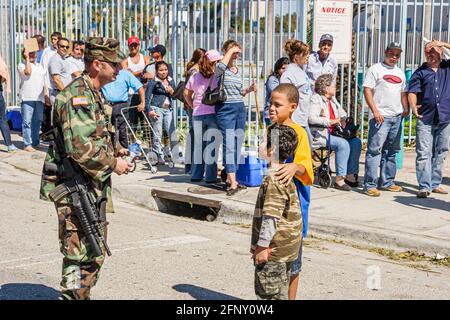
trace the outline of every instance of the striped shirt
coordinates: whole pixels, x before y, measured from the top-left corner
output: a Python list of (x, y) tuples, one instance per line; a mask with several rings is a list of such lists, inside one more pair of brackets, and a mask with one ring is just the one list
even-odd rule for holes
[(219, 84), (221, 79), (222, 74), (225, 72), (224, 83), (224, 88), (227, 98), (226, 103), (234, 103), (243, 102), (243, 94), (242, 96), (243, 88), (243, 84), (240, 72), (238, 69), (237, 73), (233, 73), (228, 66), (221, 62), (216, 65), (215, 75)]

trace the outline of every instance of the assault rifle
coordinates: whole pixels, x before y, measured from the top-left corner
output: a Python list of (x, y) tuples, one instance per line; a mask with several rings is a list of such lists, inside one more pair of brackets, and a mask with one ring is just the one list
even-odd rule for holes
[(108, 255), (111, 256), (111, 252), (102, 233), (103, 225), (106, 225), (106, 197), (101, 196), (95, 200), (89, 190), (92, 190), (90, 183), (81, 169), (66, 153), (60, 129), (55, 128), (43, 135), (49, 138), (51, 147), (60, 155), (61, 159), (57, 164), (51, 163), (46, 163), (46, 168), (56, 173), (63, 181), (48, 195), (53, 202), (57, 202), (66, 197), (70, 198), (76, 215), (86, 238), (97, 256), (103, 255), (100, 245), (100, 241)]

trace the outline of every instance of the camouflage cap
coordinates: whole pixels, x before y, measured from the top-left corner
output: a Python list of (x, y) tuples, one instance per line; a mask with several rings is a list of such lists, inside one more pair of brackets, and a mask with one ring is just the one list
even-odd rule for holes
[(118, 40), (109, 38), (97, 37), (87, 37), (85, 43), (85, 58), (92, 60), (95, 59), (101, 60), (113, 63), (120, 63), (124, 58), (125, 60), (125, 55), (119, 50), (120, 43)]

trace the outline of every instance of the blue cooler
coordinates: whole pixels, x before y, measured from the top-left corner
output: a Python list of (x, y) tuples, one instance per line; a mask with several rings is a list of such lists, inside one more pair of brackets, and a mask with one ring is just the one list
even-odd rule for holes
[(250, 187), (256, 187), (262, 185), (263, 177), (267, 174), (267, 170), (268, 166), (267, 161), (258, 158), (256, 154), (257, 153), (253, 154), (249, 154), (244, 156), (244, 162), (239, 165), (236, 175), (238, 183)]
[(12, 130), (18, 131), (22, 131), (22, 123), (21, 108), (19, 107), (8, 107), (7, 110), (6, 114), (7, 120), (11, 122), (12, 126), (11, 127)]

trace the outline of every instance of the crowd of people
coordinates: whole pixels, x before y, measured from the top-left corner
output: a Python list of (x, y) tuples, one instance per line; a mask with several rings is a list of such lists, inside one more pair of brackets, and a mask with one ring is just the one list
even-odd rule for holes
[[(193, 182), (217, 183), (220, 145), (222, 150), (227, 196), (234, 195), (246, 187), (238, 182), (236, 175), (247, 124), (244, 96), (256, 91), (255, 83), (245, 88), (237, 64), (242, 48), (235, 40), (224, 41), (220, 51), (196, 48), (186, 68), (180, 98), (175, 95), (180, 85), (174, 82), (172, 65), (165, 61), (166, 49), (161, 43), (149, 49), (151, 57), (142, 54), (140, 39), (134, 35), (128, 39), (128, 58), (116, 52), (117, 44), (90, 44), (89, 61), (84, 57), (85, 43), (81, 41), (70, 41), (57, 32), (53, 32), (50, 46), (44, 48), (45, 39), (40, 35), (35, 36), (40, 49), (35, 52), (22, 51), (23, 62), (17, 66), (21, 81), (20, 89), (24, 150), (33, 152), (40, 143), (39, 133), (52, 127), (52, 106), (78, 81), (85, 71), (85, 60), (89, 63), (90, 69), (105, 85), (101, 85), (102, 101), (111, 107), (111, 121), (117, 133), (113, 142), (118, 155), (125, 155), (129, 145), (126, 122), (136, 126), (149, 118), (152, 127), (151, 146), (157, 157), (157, 165), (167, 164), (165, 150), (177, 145), (176, 128), (173, 120), (175, 99), (181, 100), (189, 120), (185, 152), (185, 170)], [(326, 148), (335, 153), (335, 188), (344, 192), (359, 187), (358, 177), (362, 143), (355, 135), (343, 136), (340, 132), (353, 123), (336, 98), (337, 63), (332, 54), (333, 36), (325, 33), (320, 39), (318, 51), (314, 51), (303, 41), (291, 39), (284, 46), (287, 57), (278, 59), (266, 83), (266, 100), (263, 114), (267, 130), (258, 154), (269, 162), (269, 171), (259, 191), (253, 224), (251, 249), (255, 264), (255, 292), (260, 299), (295, 299), (301, 267), (302, 239), (307, 235), (310, 188), (314, 180), (311, 150)], [(408, 84), (403, 72), (397, 65), (402, 53), (401, 45), (394, 42), (387, 46), (383, 60), (368, 69), (363, 82), (364, 97), (369, 109), (369, 126), (363, 188), (368, 196), (380, 196), (380, 191), (401, 192), (403, 188), (395, 183), (397, 154), (400, 150), (401, 120), (412, 110), (417, 119), (416, 135), (417, 149), (416, 169), (419, 185), (418, 198), (426, 198), (432, 193), (448, 194), (441, 185), (443, 165), (449, 148), (450, 132), (450, 61), (443, 59), (443, 48), (450, 48), (450, 44), (434, 41), (424, 46), (426, 62), (414, 72)], [(5, 105), (0, 85), (0, 128), (9, 152), (17, 150), (11, 140), (5, 117)], [(92, 59), (109, 63), (116, 74), (114, 81), (103, 81), (94, 67)], [(9, 89), (9, 71), (0, 58), (0, 80)], [(73, 105), (84, 106), (88, 98), (70, 94)], [(108, 59), (109, 51), (114, 52), (114, 58)]]

